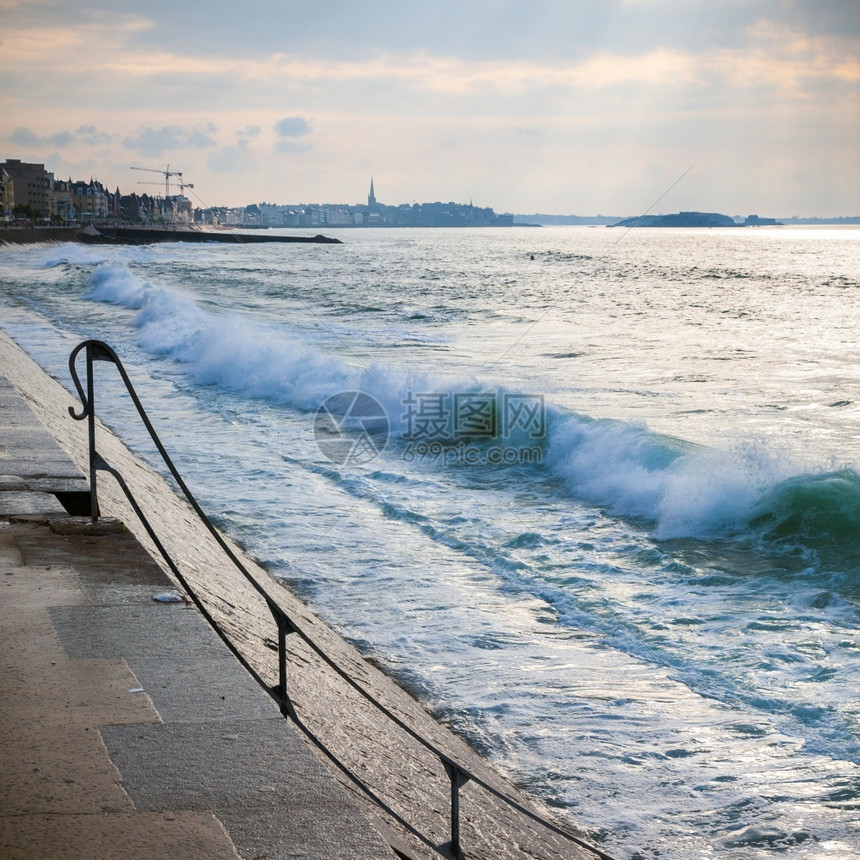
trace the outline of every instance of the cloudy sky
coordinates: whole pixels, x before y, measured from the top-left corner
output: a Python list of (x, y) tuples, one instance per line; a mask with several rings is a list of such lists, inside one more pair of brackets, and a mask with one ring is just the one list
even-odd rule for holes
[(322, 2), (207, 0), (0, 0), (0, 157), (43, 162), (60, 178), (97, 178), (124, 191), (158, 191), (136, 183), (160, 177), (129, 170), (131, 166), (182, 170), (198, 205), (364, 201), (372, 175), (380, 202), (452, 200), (494, 207), (497, 211), (628, 215), (644, 211), (668, 190), (654, 211), (701, 210), (772, 215), (860, 215), (860, 0), (431, 0), (326, 0)]

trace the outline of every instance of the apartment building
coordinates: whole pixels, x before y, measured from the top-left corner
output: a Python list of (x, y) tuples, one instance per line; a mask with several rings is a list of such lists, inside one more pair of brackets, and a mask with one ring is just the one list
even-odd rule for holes
[(0, 167), (6, 177), (3, 182), (4, 188), (4, 198), (11, 194), (11, 203), (10, 210), (16, 206), (27, 206), (41, 218), (49, 218), (56, 213), (52, 191), (54, 179), (53, 174), (46, 170), (44, 164), (22, 162), (17, 159), (7, 159)]

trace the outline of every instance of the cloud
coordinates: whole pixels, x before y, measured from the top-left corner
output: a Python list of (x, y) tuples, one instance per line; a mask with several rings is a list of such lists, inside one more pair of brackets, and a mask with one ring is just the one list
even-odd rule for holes
[(216, 141), (212, 135), (217, 129), (210, 123), (202, 128), (194, 129), (186, 129), (180, 126), (165, 126), (158, 128), (154, 128), (147, 126), (140, 128), (132, 135), (127, 136), (123, 141), (124, 146), (147, 154), (158, 155), (167, 150), (182, 148), (201, 148), (212, 147), (216, 145)]
[(51, 146), (59, 148), (66, 147), (74, 141), (74, 135), (68, 131), (53, 133), (55, 134), (44, 136), (40, 136), (28, 128), (22, 127), (18, 127), (11, 133), (10, 140), (14, 143), (24, 147)]
[(275, 125), (275, 130), (279, 137), (273, 148), (275, 152), (282, 153), (295, 154), (309, 151), (313, 148), (312, 144), (296, 142), (288, 138), (299, 138), (311, 134), (311, 127), (308, 120), (300, 116), (293, 116), (280, 119)]
[(310, 151), (314, 147), (310, 144), (300, 144), (285, 140), (280, 140), (275, 143), (273, 148), (275, 152), (284, 153), (300, 153)]
[(58, 149), (67, 149), (81, 143), (90, 146), (109, 143), (113, 140), (113, 136), (107, 133), (99, 132), (94, 125), (81, 125), (74, 132), (60, 131), (44, 135), (40, 135), (26, 127), (18, 127), (9, 135), (9, 140), (16, 145), (27, 148), (43, 148), (50, 147)]
[(259, 167), (259, 162), (250, 147), (248, 139), (240, 139), (236, 145), (224, 147), (210, 152), (207, 158), (207, 169), (219, 174), (246, 172)]
[(87, 3), (59, 3), (54, 0), (26, 0), (4, 9), (6, 30), (29, 25), (33, 34), (28, 50), (38, 59), (44, 57), (44, 46), (64, 37), (80, 57), (79, 44), (117, 45), (123, 54), (136, 46), (145, 57), (162, 50), (180, 57), (199, 56), (217, 61), (239, 57), (243, 62), (278, 51), (327, 60), (345, 59), (366, 61), (382, 50), (402, 54), (422, 53), (506, 61), (582, 58), (594, 52), (639, 53), (644, 43), (656, 48), (703, 51), (744, 47), (746, 28), (760, 19), (777, 17), (794, 30), (857, 36), (856, 0), (729, 0), (717, 3), (652, 0), (504, 0), (438, 0), (431, 4), (405, 4), (400, 0), (376, 0), (371, 5), (338, 0), (316, 5), (296, 0), (256, 0), (251, 14), (236, 14), (235, 0), (190, 0), (184, 3), (130, 0), (91, 0)]
[(113, 139), (113, 135), (103, 132), (99, 132), (94, 125), (82, 125), (77, 130), (75, 134), (77, 139), (91, 146), (104, 143), (110, 143)]
[(259, 125), (248, 125), (247, 127), (236, 132), (236, 136), (240, 138), (253, 138), (259, 136), (261, 129)]
[(275, 130), (280, 137), (299, 137), (307, 135), (311, 133), (311, 128), (308, 122), (304, 117), (298, 116), (284, 117), (276, 123)]

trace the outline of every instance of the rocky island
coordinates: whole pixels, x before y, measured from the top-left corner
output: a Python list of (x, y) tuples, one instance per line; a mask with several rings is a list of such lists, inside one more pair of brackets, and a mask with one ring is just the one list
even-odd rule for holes
[(705, 227), (709, 228), (720, 227), (761, 226), (784, 226), (781, 222), (771, 218), (763, 218), (756, 215), (749, 215), (742, 223), (728, 216), (717, 213), (707, 213), (692, 211), (683, 211), (678, 213), (667, 215), (646, 215), (623, 220), (607, 226), (622, 227)]
[(708, 213), (688, 211), (667, 215), (648, 215), (623, 220), (611, 226), (624, 227), (733, 227), (739, 226), (731, 217), (717, 213)]

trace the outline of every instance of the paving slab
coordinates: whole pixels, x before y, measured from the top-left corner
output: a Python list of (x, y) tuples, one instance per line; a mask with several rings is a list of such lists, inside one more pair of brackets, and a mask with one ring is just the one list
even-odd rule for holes
[(124, 787), (140, 809), (214, 808), (281, 809), (286, 817), (292, 814), (294, 803), (312, 798), (318, 807), (325, 806), (330, 774), (299, 744), (289, 744), (292, 729), (284, 720), (266, 721), (225, 720), (208, 723), (179, 723), (131, 726), (103, 726), (100, 730), (112, 759), (124, 774)]
[(0, 771), (3, 775), (0, 785), (0, 820), (7, 816), (90, 814), (113, 811), (130, 811), (134, 809), (133, 803), (121, 786), (121, 773), (110, 760), (102, 739), (95, 727), (62, 727), (54, 719), (25, 725), (4, 726), (3, 740), (0, 746)]
[[(69, 568), (54, 567), (43, 569), (35, 569), (22, 566), (4, 566), (0, 580), (0, 625), (26, 625), (30, 623), (24, 614), (29, 609), (36, 609), (46, 613), (46, 606), (73, 605), (88, 605), (88, 601), (81, 588), (74, 571)], [(4, 562), (0, 556), (0, 566)]]
[(31, 815), (13, 820), (0, 818), (0, 855), (6, 860), (30, 860), (34, 858), (61, 857), (65, 860), (93, 860), (98, 857), (114, 860), (139, 860), (144, 857), (219, 860), (235, 860), (239, 857), (223, 826), (212, 813), (183, 811), (179, 812), (126, 813), (75, 815)]
[(7, 516), (31, 514), (65, 514), (66, 511), (54, 495), (47, 493), (18, 491), (0, 492), (0, 516)]
[[(152, 589), (148, 596), (144, 594), (140, 603), (130, 605), (82, 607), (75, 606), (55, 607), (50, 610), (53, 625), (67, 653), (74, 658), (97, 658), (121, 655), (128, 660), (139, 658), (156, 658), (195, 665), (197, 658), (212, 658), (224, 655), (226, 650), (196, 609), (180, 604), (161, 604), (151, 599), (158, 593), (158, 589)], [(237, 665), (239, 672), (245, 672)]]
[(135, 676), (155, 705), (164, 722), (183, 722), (229, 720), (255, 720), (266, 719), (282, 721), (283, 717), (270, 696), (260, 696), (258, 684), (243, 669), (236, 673), (237, 661), (229, 652), (205, 657), (197, 656), (193, 661), (143, 657), (131, 658)]
[[(314, 807), (312, 797), (305, 808), (294, 808), (294, 812), (285, 817), (283, 809), (248, 811), (237, 814), (228, 810), (219, 812), (219, 816), (236, 841), (244, 847), (248, 857), (265, 858), (273, 840), (271, 834), (276, 834), (281, 843), (276, 856), (286, 858), (304, 858), (314, 860), (331, 857), (341, 860), (363, 860), (367, 857), (360, 830), (344, 828), (344, 822), (329, 808)], [(389, 852), (379, 858), (390, 857)]]
[(173, 587), (173, 583), (144, 551), (136, 539), (128, 531), (113, 535), (108, 548), (101, 536), (73, 535), (63, 535), (41, 529), (17, 538), (16, 543), (26, 565), (34, 567), (64, 566), (86, 570), (87, 576), (82, 585), (85, 590), (89, 587), (103, 585), (111, 587), (118, 584), (151, 585), (164, 589)]
[(10, 475), (0, 474), (0, 491), (22, 491), (28, 488), (26, 483), (23, 479), (16, 475)]
[[(40, 426), (32, 424), (14, 424), (3, 421), (0, 425), (0, 458), (0, 462), (4, 463), (3, 471), (12, 473), (26, 481), (30, 478), (41, 478), (52, 477), (70, 479), (79, 479), (83, 477), (80, 470), (69, 457), (55, 442), (48, 432)], [(15, 469), (6, 468), (11, 461), (15, 463)], [(2, 399), (8, 402), (11, 399), (7, 397)], [(5, 405), (0, 402), (0, 410)]]
[(78, 661), (59, 658), (32, 671), (27, 667), (15, 667), (0, 679), (0, 721), (7, 726), (93, 726), (102, 722), (125, 723), (158, 722), (160, 717), (148, 697), (130, 691), (140, 690), (140, 683), (123, 660)]
[(100, 729), (111, 756), (126, 776), (123, 785), (138, 809), (212, 808), (247, 856), (335, 858), (339, 860), (380, 860), (393, 854), (380, 844), (378, 855), (368, 851), (368, 842), (362, 832), (365, 822), (358, 810), (334, 806), (329, 799), (331, 776), (321, 764), (298, 748), (285, 749), (283, 729), (291, 727), (276, 721), (253, 727), (253, 750), (247, 746), (248, 723), (240, 720), (205, 724), (176, 724), (140, 727), (112, 726)]

